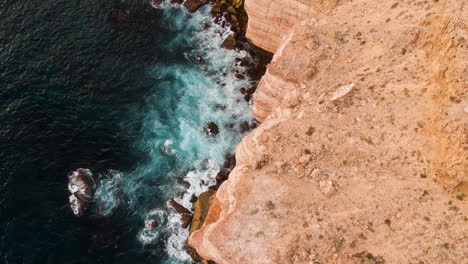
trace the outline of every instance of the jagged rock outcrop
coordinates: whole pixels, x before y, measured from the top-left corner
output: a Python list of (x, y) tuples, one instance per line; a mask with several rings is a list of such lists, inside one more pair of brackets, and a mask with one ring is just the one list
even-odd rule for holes
[[(191, 235), (189, 242), (203, 258), (212, 260), (219, 264), (254, 263), (459, 263), (468, 257), (468, 197), (467, 147), (468, 127), (467, 65), (468, 59), (466, 48), (468, 10), (463, 0), (402, 2), (357, 0), (340, 4), (332, 11), (298, 21), (283, 37), (272, 62), (254, 95), (254, 114), (263, 123), (244, 138), (236, 151), (237, 165), (213, 198), (203, 227)], [(270, 10), (284, 2), (266, 1), (246, 1), (246, 8), (250, 15), (253, 9)], [(252, 41), (262, 47), (260, 36), (269, 32), (257, 25), (249, 34)], [(250, 24), (260, 19), (251, 16)], [(319, 1), (308, 1), (318, 5)]]

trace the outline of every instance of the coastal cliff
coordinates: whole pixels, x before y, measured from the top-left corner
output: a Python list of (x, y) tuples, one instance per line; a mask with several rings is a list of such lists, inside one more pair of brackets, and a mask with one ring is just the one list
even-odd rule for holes
[(247, 38), (256, 45), (275, 54), (254, 95), (253, 113), (262, 124), (243, 139), (236, 151), (236, 166), (214, 196), (202, 228), (192, 233), (189, 242), (202, 258), (221, 264), (248, 263), (457, 263), (468, 258), (468, 200), (467, 143), (468, 137), (467, 56), (466, 47), (468, 10), (463, 0), (435, 1), (332, 1), (325, 4), (320, 1), (305, 1), (247, 0), (244, 5), (249, 17)]

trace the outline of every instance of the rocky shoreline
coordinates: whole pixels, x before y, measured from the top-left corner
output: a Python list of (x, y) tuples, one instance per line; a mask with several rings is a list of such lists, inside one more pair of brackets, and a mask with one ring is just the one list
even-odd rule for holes
[[(254, 63), (240, 59), (236, 62), (247, 69), (246, 76), (240, 73), (236, 72), (236, 77), (244, 80), (247, 76), (254, 84), (251, 89), (247, 89), (243, 88), (239, 91), (242, 95), (247, 103), (251, 102), (254, 93), (260, 79), (264, 74), (266, 70), (266, 66), (271, 60), (274, 54), (248, 42), (245, 36), (247, 28), (248, 19), (247, 14), (244, 8), (244, 0), (212, 0), (208, 1), (200, 0), (171, 0), (171, 4), (182, 5), (190, 12), (194, 13), (203, 6), (208, 4), (212, 4), (211, 15), (215, 23), (232, 32), (232, 34), (226, 38), (222, 44), (222, 48), (229, 50), (237, 49), (247, 51), (255, 59)], [(212, 200), (221, 184), (227, 180), (236, 163), (235, 154), (230, 154), (225, 157), (225, 161), (222, 168), (216, 176), (216, 185), (210, 186), (208, 191), (204, 192), (199, 196), (192, 196), (191, 202), (193, 203), (191, 210), (186, 208), (173, 199), (169, 201), (169, 205), (180, 215), (181, 222), (180, 223), (181, 227), (190, 231), (190, 235), (201, 228), (204, 224), (207, 217)], [(195, 262), (206, 263), (216, 263), (203, 259), (187, 242), (184, 249)], [(207, 136), (216, 136), (219, 131), (217, 124), (210, 122), (204, 126), (204, 130)], [(240, 124), (240, 129), (242, 133), (246, 133), (257, 127), (258, 123), (255, 120), (250, 123), (246, 122)], [(158, 6), (162, 4), (164, 0), (153, 0), (152, 6)], [(151, 225), (157, 228), (157, 222)], [(218, 108), (224, 110), (221, 104)], [(200, 62), (204, 59), (200, 57)]]

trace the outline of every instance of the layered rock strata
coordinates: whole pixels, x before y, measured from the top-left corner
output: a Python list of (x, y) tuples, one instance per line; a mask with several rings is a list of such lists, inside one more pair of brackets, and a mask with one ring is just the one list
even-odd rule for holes
[[(460, 263), (468, 258), (468, 175), (467, 171), (468, 157), (467, 35), (466, 21), (468, 14), (466, 4), (460, 0), (436, 1), (376, 1), (359, 0), (320, 6), (320, 1), (295, 1), (254, 0), (244, 3), (250, 18), (247, 33), (252, 42), (276, 53), (254, 96), (253, 114), (263, 123), (243, 139), (236, 152), (236, 166), (214, 197), (202, 227), (191, 235), (189, 242), (202, 257), (220, 264), (249, 263)], [(295, 18), (267, 15), (288, 3), (301, 3), (308, 14)], [(276, 18), (261, 24), (261, 17)]]

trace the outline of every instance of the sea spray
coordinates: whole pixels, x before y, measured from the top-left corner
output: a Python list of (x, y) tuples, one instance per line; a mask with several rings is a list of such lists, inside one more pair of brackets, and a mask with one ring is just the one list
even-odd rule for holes
[[(189, 233), (180, 226), (180, 216), (168, 206), (167, 201), (174, 197), (177, 202), (187, 208), (191, 208), (190, 198), (194, 195), (198, 196), (216, 182), (214, 178), (220, 169), (226, 155), (233, 152), (242, 135), (240, 123), (252, 121), (250, 109), (240, 92), (241, 88), (250, 89), (253, 83), (247, 78), (239, 78), (235, 75), (244, 74), (246, 70), (238, 61), (251, 59), (246, 51), (221, 49), (222, 43), (232, 32), (212, 22), (209, 12), (210, 7), (206, 6), (194, 14), (190, 14), (181, 7), (171, 5), (166, 2), (161, 7), (164, 11), (162, 22), (167, 29), (175, 33), (172, 38), (161, 40), (167, 53), (176, 55), (183, 49), (183, 61), (173, 60), (161, 61), (147, 70), (147, 75), (155, 79), (151, 94), (144, 99), (145, 117), (141, 131), (133, 147), (147, 154), (149, 158), (139, 164), (133, 171), (127, 172), (110, 171), (108, 176), (101, 178), (96, 194), (97, 213), (109, 217), (117, 207), (128, 211), (128, 220), (129, 224), (139, 223), (138, 239), (142, 244), (160, 246), (164, 245), (169, 256), (168, 263), (175, 263), (189, 261), (189, 256), (182, 250)], [(215, 123), (219, 128), (219, 133), (213, 137), (207, 136), (202, 128), (209, 122)], [(157, 227), (153, 228), (148, 222), (157, 220)]]

